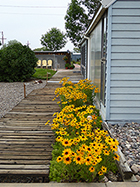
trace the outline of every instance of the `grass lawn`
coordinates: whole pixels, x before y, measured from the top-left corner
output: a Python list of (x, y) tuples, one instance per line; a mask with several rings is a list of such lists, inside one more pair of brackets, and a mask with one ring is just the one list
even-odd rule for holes
[(41, 79), (46, 80), (47, 74), (47, 73), (51, 74), (47, 77), (50, 79), (56, 72), (56, 71), (49, 69), (39, 68), (35, 68), (35, 72), (36, 71), (33, 75), (32, 77), (37, 79)]

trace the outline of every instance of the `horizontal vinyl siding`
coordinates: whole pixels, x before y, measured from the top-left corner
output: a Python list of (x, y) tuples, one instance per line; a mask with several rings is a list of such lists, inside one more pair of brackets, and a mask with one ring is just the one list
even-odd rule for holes
[(113, 4), (112, 9), (112, 26), (111, 31), (112, 29), (111, 48), (111, 60), (110, 83), (110, 121), (135, 121), (140, 121), (140, 1), (125, 1), (117, 1)]

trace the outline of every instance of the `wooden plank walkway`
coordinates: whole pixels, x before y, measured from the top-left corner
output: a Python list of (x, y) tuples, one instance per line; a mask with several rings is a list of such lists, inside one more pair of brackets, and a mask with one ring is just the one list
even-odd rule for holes
[[(54, 135), (50, 127), (45, 124), (47, 120), (53, 120), (53, 113), (58, 111), (59, 112), (60, 110), (57, 104), (58, 99), (54, 101), (52, 101), (55, 95), (54, 92), (57, 87), (61, 87), (61, 84), (55, 83), (50, 83), (48, 82), (46, 86), (42, 89), (32, 91), (31, 93), (16, 106), (2, 118), (0, 120), (0, 175), (30, 175), (45, 176), (49, 174), (49, 169), (51, 157), (52, 147), (51, 145), (55, 142)], [(58, 72), (52, 79), (56, 80), (60, 80), (60, 76), (62, 78), (67, 75), (62, 72)], [(83, 77), (79, 76), (78, 78), (79, 80)]]
[(31, 93), (8, 113), (4, 117), (0, 119), (0, 174), (29, 174), (44, 175), (48, 174), (49, 170), (49, 164), (51, 159), (51, 155), (52, 147), (51, 145), (54, 141), (53, 133), (50, 127), (45, 125), (45, 122), (52, 119), (53, 112), (61, 111), (60, 110), (56, 102), (51, 100), (55, 97), (54, 93), (55, 89), (60, 85), (56, 84), (52, 84), (48, 83), (44, 89), (36, 90)]

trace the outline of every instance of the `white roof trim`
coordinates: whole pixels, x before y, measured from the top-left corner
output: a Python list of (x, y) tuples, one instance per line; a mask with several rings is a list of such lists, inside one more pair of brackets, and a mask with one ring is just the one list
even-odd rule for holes
[(101, 2), (104, 8), (107, 8), (117, 0), (101, 0)]
[(92, 21), (85, 34), (86, 35), (87, 35), (93, 25), (93, 24), (99, 15), (103, 7), (101, 6), (97, 13)]
[(88, 36), (88, 35), (92, 29), (95, 25), (96, 23), (99, 19), (100, 16), (101, 18), (101, 16), (107, 8), (113, 4), (116, 0), (101, 0), (101, 4), (102, 4), (99, 9), (92, 21), (84, 35), (87, 36)]

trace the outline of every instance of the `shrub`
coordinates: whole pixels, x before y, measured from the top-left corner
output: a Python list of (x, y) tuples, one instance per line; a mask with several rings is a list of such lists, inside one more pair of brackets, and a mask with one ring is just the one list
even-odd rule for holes
[(3, 47), (0, 51), (0, 81), (8, 82), (23, 81), (27, 80), (28, 79), (33, 75), (35, 71), (34, 68), (35, 68), (37, 64), (36, 64), (38, 59), (35, 56), (34, 52), (27, 46), (23, 46), (21, 43), (17, 42), (9, 42), (9, 44), (7, 47)]

